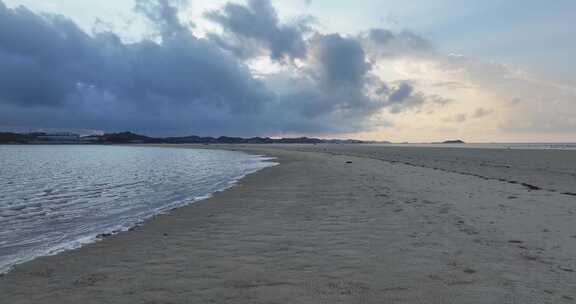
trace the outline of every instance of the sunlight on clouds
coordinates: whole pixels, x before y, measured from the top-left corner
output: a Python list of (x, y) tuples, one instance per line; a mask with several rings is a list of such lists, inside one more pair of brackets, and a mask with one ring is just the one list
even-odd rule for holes
[[(107, 68), (118, 71), (109, 79), (101, 79), (87, 88), (73, 88), (59, 99), (82, 98), (74, 104), (91, 106), (97, 100), (112, 100), (110, 107), (126, 103), (127, 81), (113, 82), (118, 74), (127, 73), (126, 79), (155, 80), (145, 86), (161, 85), (153, 95), (133, 96), (136, 109), (143, 98), (154, 104), (160, 100), (192, 107), (191, 117), (213, 105), (213, 114), (227, 126), (231, 120), (247, 113), (236, 104), (236, 94), (247, 94), (243, 104), (254, 117), (242, 116), (247, 121), (262, 123), (249, 131), (264, 134), (295, 134), (403, 141), (438, 141), (457, 137), (467, 141), (570, 140), (576, 129), (576, 86), (558, 80), (542, 79), (538, 74), (506, 63), (469, 57), (463, 52), (445, 52), (424, 36), (400, 27), (394, 31), (377, 27), (385, 22), (370, 17), (350, 25), (359, 16), (335, 19), (339, 12), (349, 14), (349, 4), (335, 4), (324, 1), (250, 1), (206, 0), (163, 2), (165, 6), (176, 5), (178, 11), (171, 16), (146, 16), (133, 11), (134, 0), (117, 0), (113, 6), (104, 1), (86, 3), (74, 0), (33, 1), (29, 0), (5, 0), (9, 8), (21, 4), (31, 7), (35, 13), (42, 11), (69, 16), (87, 36), (78, 38), (86, 40), (94, 60), (109, 60)], [(195, 96), (209, 91), (189, 90), (190, 83), (197, 82), (210, 88), (231, 70), (239, 76), (232, 86), (238, 93), (230, 94), (219, 89), (208, 96)], [(377, 1), (365, 0), (361, 9), (387, 7), (398, 14), (404, 8), (416, 15), (429, 12), (426, 6), (391, 1), (385, 5)], [(128, 75), (135, 70), (122, 68), (135, 50), (154, 59), (139, 68), (138, 75)], [(86, 115), (108, 117), (106, 107), (99, 110), (86, 110)], [(67, 28), (58, 23), (49, 33), (70, 31), (75, 25)], [(147, 65), (158, 63), (155, 68), (167, 74), (160, 79)], [(221, 68), (216, 62), (205, 62), (195, 55), (223, 61)], [(434, 7), (450, 7), (456, 1), (446, 0)], [(222, 104), (236, 110), (231, 113), (220, 113)], [(185, 125), (184, 111), (178, 111), (184, 122), (174, 124), (174, 129)], [(199, 73), (178, 61), (198, 65)], [(85, 76), (71, 69), (71, 79)], [(68, 66), (82, 66), (84, 57)], [(105, 50), (116, 48), (116, 58)], [(462, 10), (470, 13), (478, 8), (474, 6)], [(204, 72), (207, 68), (214, 68), (211, 75)], [(153, 114), (142, 123), (155, 120)], [(172, 26), (167, 33), (162, 32), (167, 25)], [(54, 69), (67, 67), (56, 63)], [(15, 72), (24, 68), (14, 65)], [(115, 44), (113, 37), (118, 37), (120, 42)], [(319, 13), (324, 8), (331, 13)], [(184, 33), (182, 38), (174, 30)], [(225, 88), (231, 82), (223, 82)], [(30, 111), (18, 108), (22, 113)]]
[(395, 126), (391, 128), (383, 128), (375, 132), (362, 133), (363, 138), (377, 137), (384, 140), (407, 141), (438, 141), (450, 136), (473, 141), (510, 141), (551, 140), (568, 141), (572, 140), (572, 133), (576, 126), (574, 102), (576, 98), (575, 87), (541, 80), (525, 71), (508, 65), (451, 55), (445, 56), (436, 54), (420, 58), (413, 57), (395, 58), (379, 62), (376, 66), (379, 75), (388, 79), (409, 79), (417, 83), (421, 90), (430, 94), (438, 94), (453, 101), (441, 109), (428, 111), (424, 110), (382, 116)]

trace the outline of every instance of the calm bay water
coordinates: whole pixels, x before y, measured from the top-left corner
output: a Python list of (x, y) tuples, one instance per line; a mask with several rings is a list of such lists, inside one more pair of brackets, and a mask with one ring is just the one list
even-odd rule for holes
[(208, 196), (212, 193), (228, 188), (244, 175), (275, 164), (262, 157), (228, 151), (167, 148), (103, 146), (0, 146), (0, 272), (5, 272), (13, 265), (41, 256), (76, 247), (95, 240), (97, 235), (127, 229), (154, 215)]

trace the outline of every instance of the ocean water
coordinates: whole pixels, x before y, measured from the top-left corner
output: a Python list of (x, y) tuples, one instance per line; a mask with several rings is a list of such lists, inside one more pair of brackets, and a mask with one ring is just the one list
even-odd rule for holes
[(49, 255), (95, 241), (100, 234), (126, 230), (154, 215), (208, 197), (212, 193), (229, 188), (242, 177), (258, 170), (275, 164), (270, 159), (238, 152), (214, 150), (142, 147), (100, 146), (0, 146), (0, 272), (7, 272), (13, 265), (27, 261), (39, 256)]
[(466, 148), (489, 149), (510, 149), (533, 150), (576, 150), (576, 143), (478, 143), (456, 144), (440, 144), (418, 143), (408, 143), (406, 144), (392, 143), (390, 144), (380, 144), (386, 146), (409, 147), (445, 148)]

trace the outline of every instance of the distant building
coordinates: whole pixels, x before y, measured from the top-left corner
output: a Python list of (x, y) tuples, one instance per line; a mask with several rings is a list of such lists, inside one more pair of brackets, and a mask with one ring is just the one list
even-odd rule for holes
[(50, 133), (37, 136), (36, 138), (38, 142), (47, 143), (76, 143), (80, 142), (80, 136), (77, 134), (66, 132), (60, 132), (58, 133)]

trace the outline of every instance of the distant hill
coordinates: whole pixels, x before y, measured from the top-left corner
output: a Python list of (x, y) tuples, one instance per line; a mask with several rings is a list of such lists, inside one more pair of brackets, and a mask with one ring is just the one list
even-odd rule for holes
[(27, 143), (33, 139), (33, 137), (27, 134), (22, 134), (6, 132), (0, 132), (0, 143), (7, 144), (13, 143), (16, 144), (22, 144)]
[(324, 140), (316, 138), (301, 137), (297, 138), (285, 138), (275, 139), (267, 137), (256, 137), (248, 138), (223, 136), (217, 137), (201, 137), (192, 135), (192, 136), (178, 137), (152, 138), (127, 132), (124, 133), (106, 134), (102, 136), (102, 141), (107, 142), (117, 142), (140, 141), (144, 143), (159, 143), (182, 144), (270, 144), (275, 143), (294, 144), (298, 143), (315, 144), (329, 142)]
[[(116, 133), (109, 133), (102, 135), (92, 135), (83, 137), (79, 137), (78, 143), (85, 144), (146, 144), (155, 143), (178, 144), (319, 144), (323, 143), (338, 144), (350, 144), (375, 143), (377, 142), (346, 139), (324, 139), (304, 137), (292, 138), (282, 138), (254, 137), (248, 138), (223, 136), (219, 137), (202, 137), (193, 135), (181, 137), (151, 137), (127, 131)], [(0, 143), (17, 143), (21, 144), (32, 143), (47, 143), (40, 140), (40, 137), (51, 134), (41, 133), (18, 134), (16, 133), (0, 133)]]
[(443, 144), (465, 144), (465, 142), (461, 140), (447, 140), (443, 142), (440, 143)]
[(120, 133), (115, 133), (105, 134), (100, 137), (100, 142), (109, 143), (160, 143), (164, 142), (162, 139), (154, 138), (129, 132), (122, 132)]

